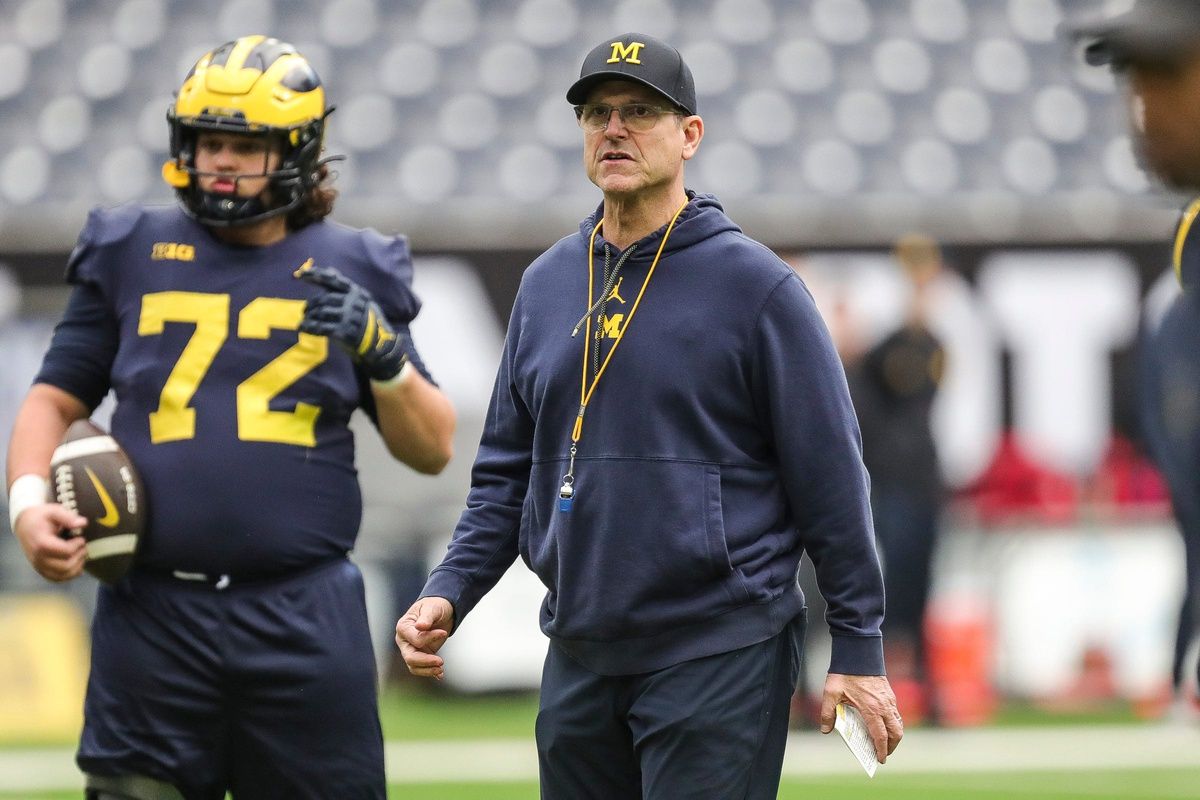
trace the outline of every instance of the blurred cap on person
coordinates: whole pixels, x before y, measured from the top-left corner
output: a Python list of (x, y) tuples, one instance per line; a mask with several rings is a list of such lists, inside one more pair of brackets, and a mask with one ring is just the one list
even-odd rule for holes
[(1200, 49), (1200, 4), (1195, 0), (1137, 0), (1131, 8), (1120, 14), (1082, 20), (1069, 27), (1072, 37), (1085, 43), (1084, 55), (1089, 64), (1119, 66), (1131, 62), (1171, 62)]

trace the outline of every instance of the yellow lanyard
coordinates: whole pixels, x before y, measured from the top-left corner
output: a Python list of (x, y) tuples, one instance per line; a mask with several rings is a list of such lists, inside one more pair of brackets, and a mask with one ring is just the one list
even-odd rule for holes
[[(604, 360), (589, 386), (587, 379), (589, 350), (591, 338), (591, 314), (587, 316), (582, 364), (580, 408), (572, 430), (569, 467), (560, 489), (561, 509), (567, 511), (573, 493), (573, 473), (577, 444), (581, 437), (584, 418), (587, 406), (632, 321), (661, 257), (668, 239), (679, 217), (690, 201), (690, 198), (677, 210), (669, 223), (633, 305)], [(594, 290), (594, 241), (603, 223), (602, 218), (595, 227), (589, 239), (588, 254), (589, 287), (588, 308), (592, 307)]]

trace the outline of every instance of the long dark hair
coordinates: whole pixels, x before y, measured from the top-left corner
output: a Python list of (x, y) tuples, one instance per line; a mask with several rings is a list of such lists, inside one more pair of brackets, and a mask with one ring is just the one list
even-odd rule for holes
[(313, 183), (299, 205), (287, 214), (287, 225), (290, 231), (298, 230), (314, 222), (322, 220), (332, 212), (339, 191), (331, 185), (338, 174), (329, 168), (328, 163), (319, 163), (314, 173)]

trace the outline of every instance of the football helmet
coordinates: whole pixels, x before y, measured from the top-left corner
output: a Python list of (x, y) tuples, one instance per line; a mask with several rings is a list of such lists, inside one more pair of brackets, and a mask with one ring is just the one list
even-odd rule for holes
[[(170, 132), (170, 158), (162, 168), (163, 179), (174, 188), (186, 212), (202, 223), (215, 226), (244, 225), (289, 212), (301, 204), (309, 190), (320, 182), (319, 166), (331, 159), (320, 160), (326, 118), (333, 108), (326, 108), (321, 81), (309, 63), (291, 44), (255, 34), (227, 42), (201, 57), (185, 78), (167, 115)], [(245, 177), (268, 177), (268, 188), (258, 196), (247, 198), (201, 191), (195, 167), (196, 142), (199, 131), (216, 131), (269, 137), (282, 156), (277, 169)]]

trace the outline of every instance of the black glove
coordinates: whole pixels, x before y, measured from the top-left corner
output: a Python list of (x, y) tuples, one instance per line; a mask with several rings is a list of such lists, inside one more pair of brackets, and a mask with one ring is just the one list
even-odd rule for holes
[(314, 266), (310, 259), (294, 272), (294, 277), (319, 287), (325, 291), (307, 301), (299, 330), (310, 334), (327, 336), (341, 345), (374, 381), (385, 381), (395, 377), (403, 367), (407, 357), (404, 348), (407, 337), (396, 332), (390, 325), (368, 291), (347, 278), (335, 268)]

